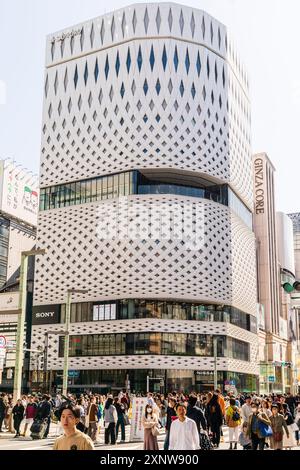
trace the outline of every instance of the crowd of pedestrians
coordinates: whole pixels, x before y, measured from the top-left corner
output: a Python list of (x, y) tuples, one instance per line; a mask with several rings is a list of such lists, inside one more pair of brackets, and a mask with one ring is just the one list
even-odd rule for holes
[[(291, 449), (299, 445), (300, 411), (300, 396), (294, 396), (290, 394), (261, 396), (254, 393), (247, 395), (230, 393), (223, 395), (219, 389), (213, 392), (185, 394), (181, 392), (173, 392), (166, 395), (148, 393), (145, 407), (142, 418), (142, 425), (144, 429), (144, 450), (159, 450), (158, 435), (164, 434), (164, 450), (190, 450), (219, 448), (220, 442), (224, 442), (223, 431), (227, 428), (229, 450), (236, 450), (239, 444), (244, 450)], [(94, 443), (100, 440), (100, 430), (104, 429), (104, 444), (109, 445), (125, 442), (125, 426), (130, 423), (132, 409), (131, 396), (124, 391), (115, 396), (88, 393), (77, 396), (70, 394), (66, 397), (58, 394), (54, 397), (41, 393), (25, 395), (14, 404), (11, 395), (3, 393), (0, 396), (0, 432), (15, 432), (15, 438), (28, 435), (34, 421), (38, 420), (45, 423), (42, 438), (47, 438), (51, 422), (60, 423), (63, 434), (53, 448), (60, 449), (70, 449), (70, 443), (74, 437), (76, 449), (94, 449)]]

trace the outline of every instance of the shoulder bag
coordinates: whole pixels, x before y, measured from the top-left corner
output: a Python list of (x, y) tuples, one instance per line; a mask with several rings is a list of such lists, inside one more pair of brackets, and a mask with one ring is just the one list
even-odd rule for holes
[(151, 432), (153, 436), (158, 436), (159, 434), (159, 430), (157, 426), (158, 425), (154, 425), (151, 429)]
[(272, 427), (267, 424), (261, 421), (260, 421), (258, 425), (259, 426), (259, 430), (262, 436), (265, 437), (271, 437), (273, 434)]

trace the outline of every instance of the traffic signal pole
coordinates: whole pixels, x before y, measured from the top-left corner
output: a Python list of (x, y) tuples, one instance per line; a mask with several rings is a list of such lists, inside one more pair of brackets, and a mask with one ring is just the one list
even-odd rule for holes
[(21, 398), (22, 375), (24, 348), (24, 330), (25, 326), (26, 304), (27, 279), (28, 263), (28, 256), (22, 252), (21, 258), (20, 277), (19, 306), (19, 311), (17, 328), (16, 347), (15, 372), (14, 377), (13, 402), (16, 403), (17, 399)]

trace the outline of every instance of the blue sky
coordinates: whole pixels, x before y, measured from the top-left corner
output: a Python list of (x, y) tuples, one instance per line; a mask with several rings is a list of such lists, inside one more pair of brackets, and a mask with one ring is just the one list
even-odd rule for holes
[[(285, 212), (300, 212), (300, 185), (298, 174), (300, 168), (299, 149), (300, 121), (300, 29), (298, 24), (300, 15), (300, 0), (183, 0), (179, 3), (203, 9), (228, 26), (243, 60), (249, 72), (251, 92), (252, 114), (252, 142), (253, 152), (266, 151), (276, 167), (276, 208)], [(38, 173), (39, 167), (41, 132), (42, 100), (45, 50), (45, 38), (47, 34), (135, 2), (120, 0), (112, 0), (108, 3), (101, 0), (0, 0), (0, 158), (11, 157), (31, 170)]]

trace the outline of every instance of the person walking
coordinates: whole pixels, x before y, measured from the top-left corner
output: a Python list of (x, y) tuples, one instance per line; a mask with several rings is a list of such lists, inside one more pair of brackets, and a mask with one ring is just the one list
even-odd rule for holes
[(42, 421), (46, 421), (47, 423), (46, 429), (44, 434), (43, 439), (46, 439), (48, 436), (51, 420), (51, 411), (50, 396), (46, 394), (45, 393), (42, 397), (42, 401), (38, 404), (36, 415), (36, 419), (38, 419)]
[(270, 426), (271, 423), (269, 417), (262, 410), (260, 411), (257, 403), (252, 403), (252, 412), (249, 417), (248, 422), (247, 434), (250, 438), (252, 443), (252, 450), (257, 450), (258, 447), (260, 450), (264, 450), (265, 444), (265, 440), (266, 436), (263, 435), (261, 429), (261, 423), (265, 424), (266, 426)]
[(176, 411), (178, 418), (172, 422), (170, 430), (169, 450), (196, 450), (200, 449), (200, 438), (196, 423), (191, 419), (186, 416), (187, 410), (187, 406), (183, 403), (179, 402), (176, 406)]
[(22, 435), (25, 436), (26, 436), (26, 434), (27, 428), (31, 426), (33, 422), (37, 412), (37, 404), (34, 402), (32, 397), (30, 395), (28, 398), (28, 402), (25, 411), (25, 423), (24, 430)]
[(116, 436), (115, 432), (116, 428), (116, 424), (118, 420), (117, 410), (113, 404), (113, 398), (109, 397), (106, 401), (104, 409), (104, 414), (105, 436), (105, 444), (109, 444), (109, 439), (110, 441), (113, 446), (116, 442)]
[(253, 413), (251, 402), (251, 396), (247, 395), (245, 398), (245, 403), (242, 405), (241, 410), (241, 415), (243, 422), (244, 422), (248, 423), (250, 415)]
[(272, 430), (273, 434), (270, 438), (271, 449), (276, 450), (282, 450), (283, 446), (283, 429), (284, 429), (287, 435), (288, 438), (289, 436), (289, 431), (285, 420), (283, 415), (279, 414), (278, 409), (279, 411), (279, 408), (277, 404), (273, 404), (271, 408), (272, 416), (270, 417), (271, 425)]
[(239, 443), (243, 448), (243, 450), (250, 450), (252, 449), (252, 445), (251, 440), (247, 432), (248, 426), (247, 422), (244, 422), (242, 425), (242, 430), (240, 434), (239, 435)]
[(283, 410), (283, 415), (286, 422), (289, 434), (288, 438), (286, 432), (283, 436), (283, 448), (291, 450), (291, 449), (297, 445), (296, 442), (294, 430), (294, 420), (292, 414), (289, 410), (290, 409), (288, 404), (284, 402), (282, 406)]
[(152, 405), (148, 403), (145, 408), (145, 412), (142, 416), (142, 424), (144, 428), (144, 450), (159, 450), (157, 438), (158, 432), (158, 416)]
[(16, 404), (13, 408), (12, 411), (14, 426), (16, 433), (14, 437), (20, 437), (20, 425), (23, 419), (25, 410), (21, 399), (18, 399)]
[(212, 442), (217, 449), (219, 447), (221, 434), (221, 428), (223, 420), (223, 416), (220, 404), (219, 403), (218, 396), (215, 392), (207, 405), (207, 415), (208, 419), (209, 427), (212, 433)]
[(88, 424), (87, 429), (87, 433), (91, 438), (94, 443), (96, 441), (97, 431), (97, 419), (98, 407), (96, 404), (96, 397), (92, 396), (90, 400), (90, 402), (87, 409), (87, 423), (85, 424)]
[(189, 418), (194, 420), (197, 426), (197, 427), (199, 434), (202, 427), (203, 431), (207, 429), (207, 422), (204, 413), (201, 409), (196, 406), (197, 401), (197, 397), (194, 395), (190, 395), (188, 399), (187, 410), (187, 414), (185, 415)]
[(125, 406), (117, 396), (114, 400), (114, 405), (116, 409), (117, 413), (116, 433), (116, 439), (117, 441), (118, 437), (119, 428), (121, 428), (121, 443), (125, 442), (125, 421), (124, 417), (126, 411)]
[(94, 450), (94, 445), (90, 437), (80, 431), (76, 427), (80, 420), (80, 408), (75, 406), (70, 403), (60, 408), (60, 414), (59, 419), (64, 432), (63, 435), (58, 437), (54, 443), (53, 450)]
[(298, 430), (296, 429), (295, 431), (295, 435), (297, 447), (299, 445), (299, 441), (300, 423), (300, 404), (298, 404), (296, 409), (295, 412), (295, 421), (294, 421), (298, 428)]
[(177, 416), (175, 408), (176, 403), (176, 399), (171, 397), (170, 396), (168, 403), (167, 412), (167, 416), (165, 430), (166, 428), (166, 434), (164, 444), (164, 450), (168, 450), (169, 446), (169, 436), (172, 420), (177, 419)]
[[(239, 427), (241, 423), (241, 417), (239, 409), (236, 405), (236, 399), (234, 398), (230, 398), (229, 403), (229, 407), (227, 408), (226, 415), (226, 423), (229, 429), (229, 439), (230, 445), (229, 450), (233, 450), (232, 449), (236, 450), (237, 449), (237, 445), (239, 434)], [(233, 445), (234, 443), (234, 447), (233, 449)]]
[(2, 428), (3, 422), (5, 418), (6, 406), (5, 399), (5, 395), (3, 392), (0, 397), (0, 432), (2, 432)]

